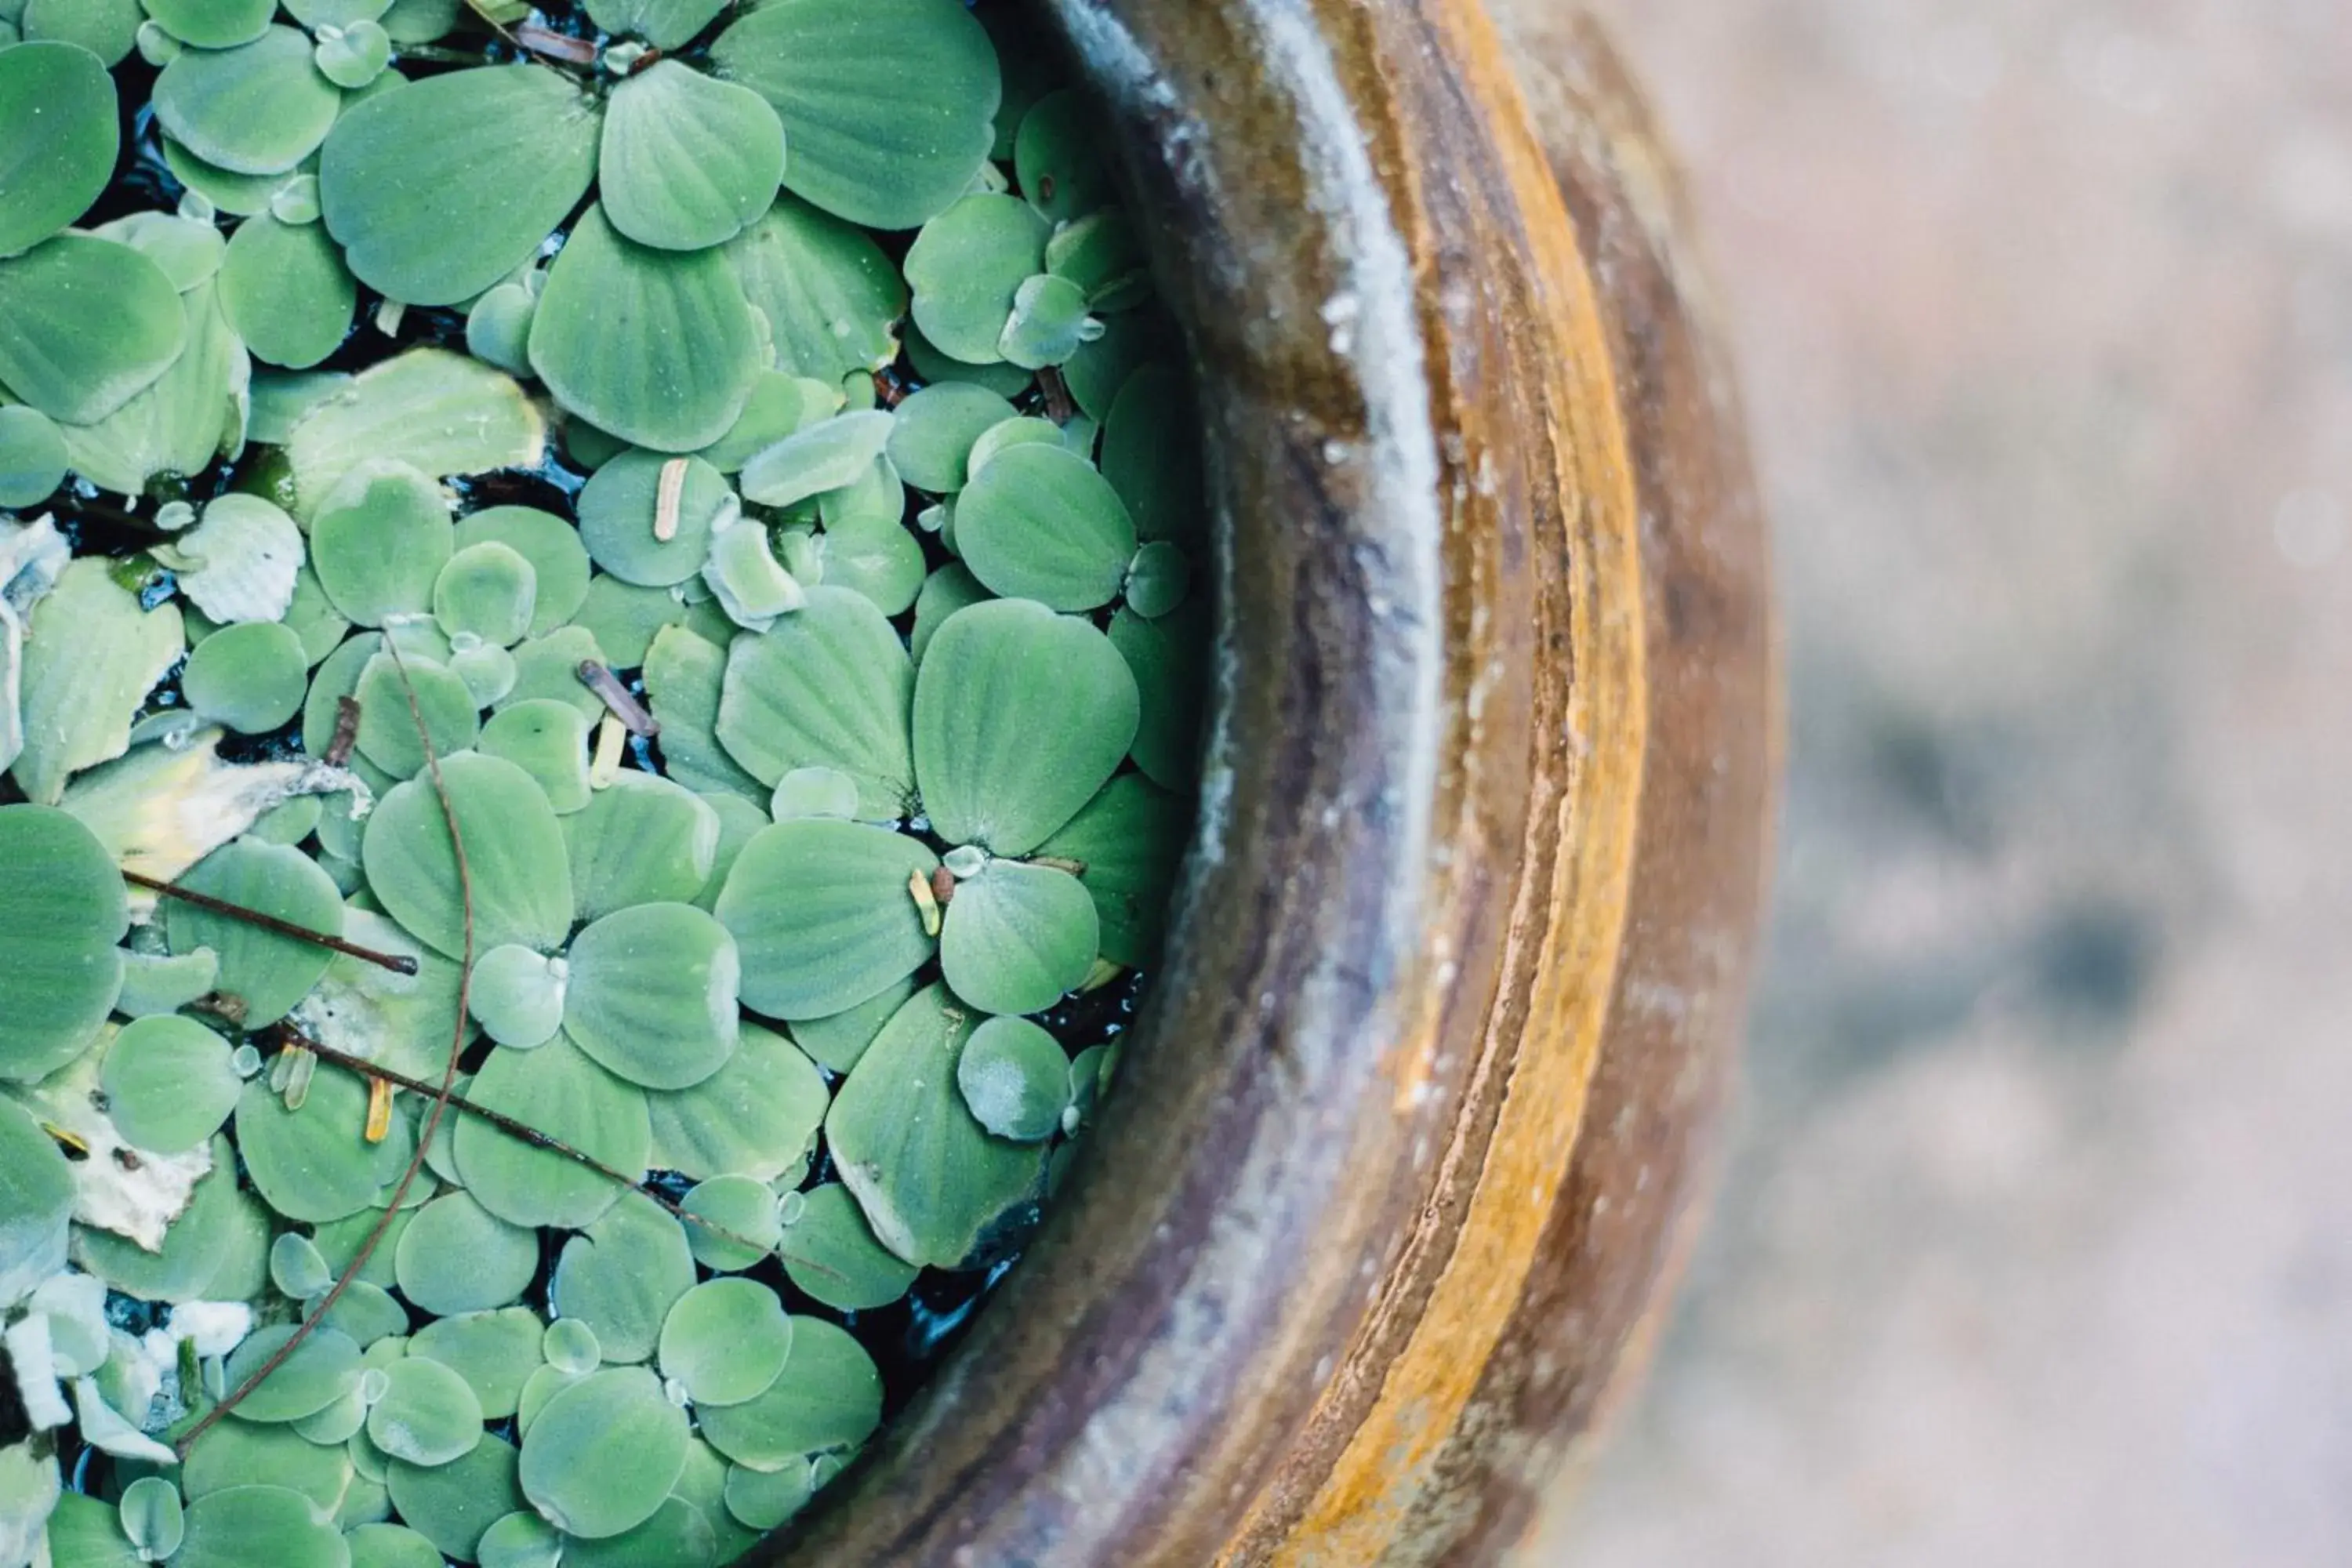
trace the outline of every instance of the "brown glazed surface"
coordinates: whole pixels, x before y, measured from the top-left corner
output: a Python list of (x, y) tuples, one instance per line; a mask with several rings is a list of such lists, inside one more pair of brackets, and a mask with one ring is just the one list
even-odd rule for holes
[(1775, 733), (1763, 548), (1733, 401), (1678, 254), (1673, 194), (1606, 49), (1541, 0), (1494, 15), (1467, 0), (1050, 0), (1114, 111), (1201, 374), (1224, 547), (1216, 574), (1224, 624), (1200, 842), (1168, 963), (1098, 1138), (1045, 1236), (936, 1381), (833, 1504), (773, 1560), (803, 1564), (1392, 1564), (1493, 1562), (1514, 1542), (1565, 1445), (1592, 1427), (1633, 1363), (1670, 1275), (1718, 1105), (1758, 915)]

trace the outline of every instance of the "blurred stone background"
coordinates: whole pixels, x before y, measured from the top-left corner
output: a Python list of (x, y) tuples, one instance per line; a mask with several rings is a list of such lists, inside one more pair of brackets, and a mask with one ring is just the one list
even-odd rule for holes
[(2344, 0), (1601, 0), (1686, 155), (1738, 335), (1779, 546), (1792, 689), (1791, 763), (1772, 961), (1759, 996), (1744, 1105), (1715, 1221), (1651, 1384), (1528, 1554), (1545, 1568), (2284, 1568), (2352, 1563), (2352, 6)]

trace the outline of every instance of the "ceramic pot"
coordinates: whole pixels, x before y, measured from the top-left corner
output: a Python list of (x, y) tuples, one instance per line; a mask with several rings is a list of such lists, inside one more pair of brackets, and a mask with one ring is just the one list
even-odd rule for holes
[(1166, 286), (1190, 334), (1211, 439), (1223, 640), (1199, 837), (1167, 962), (1098, 1135), (1042, 1237), (942, 1372), (831, 1503), (766, 1561), (845, 1566), (1493, 1563), (1513, 1544), (1564, 1454), (1593, 1429), (1641, 1360), (1703, 1181), (1758, 921), (1773, 772), (1775, 689), (1764, 549), (1732, 392), (1691, 272), (1673, 182), (1632, 93), (1590, 26), (1553, 0), (1045, 0), (1113, 113)]

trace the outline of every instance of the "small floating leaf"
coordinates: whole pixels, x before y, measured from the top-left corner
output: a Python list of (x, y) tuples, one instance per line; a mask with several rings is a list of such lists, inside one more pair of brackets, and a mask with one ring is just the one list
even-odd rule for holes
[[(489, 1214), (470, 1194), (453, 1191), (426, 1203), (404, 1231), (396, 1250), (395, 1269), (400, 1290), (415, 1308), (446, 1318), (505, 1306), (518, 1300), (537, 1273), (540, 1249), (536, 1234)], [(424, 1464), (446, 1462), (403, 1451), (372, 1430), (378, 1445), (395, 1457)]]
[(1000, 1234), (1021, 1224), (1034, 1205), (1043, 1173), (1039, 1151), (992, 1138), (965, 1106), (955, 1083), (958, 1060), (978, 1018), (953, 1005), (943, 987), (932, 986), (918, 994), (891, 1021), (843, 1084), (827, 1116), (826, 1136), (844, 1182), (851, 1188), (879, 1241), (908, 1262), (956, 1269), (984, 1261)]
[(230, 1062), (231, 1047), (219, 1035), (191, 1019), (164, 1016), (142, 1019), (127, 1026), (107, 1048), (100, 1081), (109, 1100), (108, 1113), (131, 1144), (162, 1154), (174, 1154), (206, 1144), (235, 1110), (242, 1085)]
[(225, 49), (252, 41), (265, 33), (275, 10), (274, 0), (143, 0), (147, 14), (181, 42), (202, 49)]
[(126, 952), (123, 987), (114, 1010), (132, 1019), (172, 1014), (213, 992), (216, 987), (219, 967), (217, 955), (205, 948), (188, 954), (177, 956)]
[(718, 1406), (742, 1403), (766, 1392), (785, 1367), (793, 1340), (793, 1325), (773, 1289), (749, 1279), (731, 1278), (700, 1283), (679, 1299), (666, 1319), (659, 1341), (660, 1373), (682, 1384), (698, 1405)]
[(1123, 774), (1112, 780), (1070, 823), (1038, 847), (1042, 856), (1071, 861), (1085, 867), (1078, 878), (1094, 900), (1100, 920), (1102, 956), (1125, 966), (1140, 967), (1155, 962), (1162, 938), (1168, 900), (1192, 824), (1192, 812), (1182, 800), (1135, 774)]
[(307, 662), (299, 638), (289, 628), (271, 620), (227, 626), (205, 638), (192, 653), (183, 675), (183, 689), (191, 707), (199, 716), (242, 734), (266, 734), (283, 727), (299, 711), (308, 685)]
[[(545, 454), (545, 426), (538, 411), (513, 378), (463, 356), (436, 349), (416, 349), (372, 367), (304, 414), (286, 446), (300, 516), (312, 516), (350, 471), (369, 460), (399, 461), (431, 478), (478, 474), (504, 468), (534, 468)], [(543, 573), (541, 594), (551, 592)]]
[(793, 1344), (787, 1370), (761, 1395), (741, 1405), (712, 1407), (698, 1412), (706, 1440), (737, 1465), (765, 1473), (776, 1472), (815, 1453), (848, 1450), (864, 1442), (880, 1423), (883, 1385), (870, 1355), (846, 1331), (819, 1318), (793, 1317)]
[(1143, 366), (1126, 379), (1106, 417), (1101, 458), (1101, 472), (1128, 506), (1142, 540), (1193, 540), (1204, 535), (1206, 518), (1200, 420), (1189, 379), (1171, 365), (1154, 363)]
[(54, 421), (37, 410), (18, 405), (0, 407), (0, 508), (31, 508), (53, 494), (63, 482), (71, 462), (64, 437)]
[[(321, 1328), (304, 1335), (297, 1348), (235, 1408), (237, 1418), (255, 1423), (281, 1423), (296, 1420), (325, 1407), (357, 1382), (361, 1370), (359, 1347), (341, 1331)], [(296, 1335), (296, 1329), (289, 1324), (255, 1331), (228, 1359), (227, 1380), (232, 1386), (240, 1384)], [(213, 1496), (233, 1495), (236, 1489)]]
[[(572, 897), (562, 829), (546, 796), (521, 768), (492, 757), (461, 754), (445, 760), (441, 768), (466, 845), (475, 915), (475, 942), (478, 952), (513, 942), (549, 952), (561, 945), (572, 924)], [(368, 818), (363, 858), (371, 888), (385, 908), (413, 935), (450, 957), (463, 955), (463, 910), (455, 856), (439, 800), (427, 780), (411, 780), (394, 788)]]
[(1084, 622), (1060, 617), (1034, 602), (999, 599), (959, 611), (934, 636), (919, 673), (914, 707), (914, 752), (923, 800), (936, 831), (951, 843), (979, 845), (1000, 856), (1024, 854), (1070, 819), (1112, 773), (1135, 736), (1139, 710), (1135, 681), (1108, 639)]
[(1099, 951), (1099, 930), (1093, 902), (1076, 879), (1061, 869), (999, 858), (989, 860), (977, 873), (962, 880), (946, 914), (940, 946), (943, 975), (958, 996), (981, 1010), (995, 1014), (1027, 1014), (1045, 1010), (1084, 981)]
[(556, 1568), (562, 1557), (563, 1539), (550, 1524), (534, 1513), (518, 1511), (499, 1519), (485, 1532), (476, 1552), (480, 1568)]
[[(469, 1098), (485, 1108), (516, 1118), (636, 1181), (646, 1171), (650, 1131), (643, 1091), (610, 1075), (562, 1035), (533, 1050), (496, 1049), (475, 1080)], [(467, 1118), (457, 1125), (454, 1148), (467, 1187), (490, 1212), (518, 1226), (577, 1228), (590, 1224), (609, 1209), (623, 1192), (608, 1176), (529, 1144), (478, 1119)]]
[(328, 136), (319, 174), (325, 222), (361, 279), (392, 298), (418, 305), (450, 305), (472, 299), (530, 259), (586, 193), (596, 170), (600, 117), (590, 100), (554, 70), (525, 64), (453, 72), (354, 104)]
[(158, 475), (198, 475), (219, 456), (236, 450), (242, 443), (242, 410), (253, 363), (218, 309), (215, 282), (209, 280), (181, 296), (186, 348), (160, 377), (98, 423), (64, 429), (73, 466), (81, 478), (102, 488), (137, 495)]
[(957, 0), (875, 0), (849, 8), (821, 0), (772, 0), (732, 25), (713, 45), (712, 58), (719, 72), (751, 88), (773, 104), (782, 120), (791, 153), (783, 182), (790, 190), (833, 214), (878, 229), (911, 229), (941, 210), (966, 188), (991, 152), (1001, 89), (993, 48), (984, 32)]
[(360, 1079), (338, 1069), (322, 1067), (316, 1072), (300, 1110), (289, 1110), (263, 1077), (245, 1083), (234, 1119), (237, 1146), (254, 1185), (272, 1208), (287, 1217), (319, 1224), (342, 1219), (372, 1205), (380, 1189), (375, 1149), (362, 1139), (368, 1092)]
[(399, 460), (370, 460), (352, 468), (319, 507), (311, 529), (312, 566), (327, 596), (348, 620), (362, 626), (382, 626), (388, 619), (423, 615), (430, 610), (435, 584), (455, 551), (446, 492), (424, 473)]
[(645, 658), (643, 676), (653, 713), (662, 727), (660, 745), (669, 773), (675, 779), (703, 794), (730, 793), (764, 800), (768, 789), (740, 767), (721, 746), (716, 733), (728, 656), (725, 650), (686, 628), (672, 626), (657, 632)]
[[(800, 1289), (824, 1304), (844, 1311), (866, 1310), (898, 1300), (910, 1288), (920, 1270), (889, 1252), (877, 1240), (847, 1186), (834, 1181), (808, 1192), (801, 1216), (786, 1228), (780, 1248), (786, 1273)], [(1057, 1078), (1066, 1080), (1066, 1060), (1055, 1046)]]
[(474, 1392), (487, 1419), (499, 1422), (515, 1414), (523, 1386), (541, 1363), (539, 1350), (544, 1329), (537, 1312), (527, 1307), (510, 1307), (439, 1319), (422, 1329), (408, 1342), (409, 1355), (437, 1361), (456, 1371)]
[(610, 664), (592, 631), (575, 623), (519, 644), (514, 652), (518, 674), (513, 687), (499, 705), (503, 708), (540, 700), (562, 700), (576, 708), (592, 725), (602, 720), (607, 710), (603, 699), (581, 680), (579, 672), (585, 663)]
[(740, 1016), (736, 1003), (740, 967), (734, 939), (710, 914), (682, 903), (649, 903), (622, 910), (590, 925), (572, 943), (563, 1026), (582, 1050), (617, 1075), (647, 1089), (674, 1090), (699, 1083), (719, 1070), (736, 1048)]
[(726, 0), (588, 0), (586, 10), (598, 27), (609, 33), (632, 35), (658, 49), (675, 50), (688, 43), (726, 7)]
[(775, 111), (758, 93), (664, 58), (626, 77), (608, 100), (598, 175), (605, 215), (619, 232), (642, 245), (680, 252), (725, 244), (766, 211), (777, 194), (786, 158), (784, 130)]
[(919, 662), (938, 628), (958, 611), (992, 597), (961, 562), (949, 563), (929, 574), (919, 594), (915, 607), (915, 624), (910, 638), (911, 652)]
[[(178, 573), (180, 592), (211, 620), (223, 624), (278, 621), (292, 612), (306, 553), (301, 534), (292, 519), (278, 507), (258, 497), (231, 491), (205, 504), (202, 521), (176, 542), (183, 556), (201, 559), (202, 564)], [(305, 652), (304, 668), (313, 662)]]
[(394, 1362), (383, 1369), (389, 1384), (386, 1393), (369, 1410), (366, 1426), (370, 1440), (392, 1459), (425, 1467), (440, 1467), (465, 1457), (484, 1438), (483, 1414), (474, 1392), (455, 1372), (433, 1360), (412, 1356)]
[(228, 321), (257, 360), (292, 369), (310, 369), (333, 353), (350, 331), (356, 304), (356, 286), (332, 240), (318, 224), (289, 226), (265, 213), (246, 220), (231, 238), (220, 273), (220, 304)]
[(177, 1551), (184, 1538), (184, 1520), (179, 1493), (171, 1482), (155, 1476), (145, 1476), (131, 1482), (123, 1490), (119, 1510), (125, 1535), (137, 1546), (141, 1558), (151, 1563), (167, 1560)]
[[(181, 900), (168, 900), (163, 923), (175, 953), (208, 948), (219, 955), (219, 986), (246, 1004), (246, 1026), (257, 1029), (283, 1016), (320, 979), (332, 955), (325, 947), (296, 940)], [(340, 936), (344, 908), (339, 892), (311, 858), (287, 847), (241, 841), (219, 847), (179, 880), (179, 885), (243, 909), (254, 910), (302, 929)]]
[(363, 669), (355, 693), (362, 713), (356, 739), (359, 753), (393, 779), (412, 778), (424, 770), (427, 744), (435, 756), (445, 756), (473, 744), (478, 731), (478, 700), (463, 679), (446, 667), (420, 658), (396, 664), (389, 654), (377, 654)]
[(863, 230), (787, 195), (728, 247), (727, 255), (751, 304), (766, 316), (772, 331), (774, 366), (782, 373), (835, 383), (851, 374), (879, 369), (896, 356), (895, 324), (906, 312), (908, 298), (905, 282), (887, 257)]
[(111, 858), (87, 827), (61, 811), (36, 805), (0, 806), (0, 861), (10, 872), (0, 883), (0, 1079), (36, 1081), (65, 1064), (91, 1041), (112, 1007), (122, 983), (122, 957), (117, 946), (129, 924), (123, 885)]
[(1210, 634), (1204, 605), (1190, 599), (1161, 618), (1148, 621), (1130, 609), (1121, 609), (1113, 618), (1108, 636), (1133, 672), (1139, 695), (1139, 723), (1133, 744), (1133, 758), (1148, 778), (1168, 789), (1189, 789), (1197, 774), (1202, 739), (1203, 668)]
[[(782, 1222), (777, 1194), (764, 1184), (745, 1176), (721, 1175), (698, 1184), (681, 1201), (689, 1245), (698, 1262), (716, 1271), (732, 1273), (753, 1268), (771, 1254), (781, 1238)], [(698, 1219), (711, 1222), (709, 1226), (695, 1223)]]
[(536, 613), (537, 578), (530, 563), (509, 545), (486, 541), (457, 551), (440, 571), (433, 590), (433, 611), (444, 633), (453, 638), (468, 635), (497, 647), (509, 647), (525, 637)]
[(1058, 1131), (1069, 1097), (1069, 1060), (1062, 1047), (1041, 1026), (1024, 1018), (996, 1016), (982, 1024), (966, 1045), (957, 1068), (958, 1086), (970, 1110), (987, 1131), (995, 1136), (1027, 1142), (1040, 1142)]
[(793, 1039), (808, 1055), (834, 1074), (845, 1076), (891, 1018), (916, 992), (916, 983), (909, 977), (887, 989), (866, 1002), (833, 1016), (794, 1021), (791, 1026)]
[(339, 87), (354, 90), (365, 88), (379, 79), (392, 61), (392, 39), (380, 24), (361, 19), (333, 30), (320, 28), (313, 58), (320, 73)]
[(290, 1425), (265, 1425), (229, 1421), (217, 1424), (194, 1443), (183, 1468), (180, 1482), (189, 1501), (261, 1478), (302, 1494), (323, 1510), (333, 1507), (352, 1480), (353, 1468), (345, 1454), (306, 1442)]
[(498, 1519), (526, 1506), (517, 1481), (518, 1455), (514, 1447), (499, 1436), (486, 1436), (467, 1456), (442, 1467), (420, 1467), (395, 1460), (389, 1465), (385, 1485), (402, 1519), (440, 1552), (461, 1561), (474, 1561), (483, 1532)]
[(530, 363), (563, 408), (637, 446), (662, 452), (689, 453), (720, 439), (742, 412), (762, 363), (757, 325), (733, 271), (717, 251), (663, 252), (638, 246), (614, 231), (600, 207), (591, 206), (552, 266), (534, 319), (530, 342)]
[(69, 426), (94, 424), (121, 408), (170, 369), (189, 340), (179, 293), (154, 261), (128, 246), (68, 232), (0, 263), (0, 379), (21, 401)]
[(677, 1171), (696, 1182), (728, 1173), (772, 1183), (794, 1166), (810, 1147), (830, 1099), (821, 1074), (792, 1042), (749, 1021), (740, 1024), (738, 1049), (716, 1073), (687, 1089), (647, 1096), (652, 1127), (651, 1158), (656, 1167)]
[(546, 1043), (562, 1026), (568, 968), (526, 947), (509, 945), (491, 950), (475, 965), (468, 1006), (486, 1032), (498, 1044), (526, 1049)]
[(1146, 619), (1156, 619), (1169, 613), (1183, 601), (1190, 582), (1190, 564), (1180, 548), (1166, 540), (1144, 544), (1129, 568), (1126, 591), (1129, 607)]
[(1015, 177), (1026, 199), (1049, 221), (1058, 226), (1076, 220), (1112, 201), (1116, 193), (1105, 155), (1109, 140), (1091, 100), (1081, 89), (1064, 89), (1040, 98), (1021, 119), (1014, 151)]
[(914, 790), (907, 718), (915, 685), (913, 668), (894, 628), (869, 599), (845, 588), (811, 589), (805, 607), (764, 636), (738, 637), (730, 652), (717, 720), (717, 736), (736, 761), (770, 787), (795, 768), (824, 765), (857, 781), (862, 814), (874, 820), (890, 820), (904, 812)]
[(593, 921), (635, 905), (690, 902), (707, 883), (713, 865), (719, 831), (717, 815), (699, 797), (672, 781), (641, 773), (625, 773), (594, 795), (585, 809), (564, 819), (562, 829), (569, 847), (576, 919)]
[(322, 1519), (302, 1494), (279, 1487), (256, 1485), (228, 1488), (196, 1500), (186, 1510), (183, 1544), (173, 1560), (175, 1568), (247, 1568), (265, 1562), (274, 1568), (343, 1568), (349, 1561), (348, 1550), (332, 1522)]
[(643, 1368), (625, 1367), (598, 1372), (557, 1394), (539, 1415), (523, 1444), (519, 1481), (533, 1506), (568, 1534), (591, 1539), (616, 1535), (644, 1522), (659, 1510), (684, 1465), (690, 1433), (686, 1414), (665, 1396), (659, 1379)]
[(1104, 331), (1090, 315), (1085, 293), (1076, 283), (1055, 275), (1041, 274), (1026, 279), (1015, 292), (1013, 309), (1000, 337), (999, 353), (1008, 362), (1033, 370), (1065, 364), (1083, 345)]
[(928, 386), (907, 399), (895, 412), (887, 447), (888, 456), (907, 483), (933, 493), (950, 493), (963, 489), (973, 445), (984, 432), (1017, 416), (1012, 403), (983, 386), (950, 382)]
[(520, 701), (500, 710), (483, 726), (478, 743), (481, 752), (515, 763), (537, 782), (559, 816), (583, 809), (592, 800), (587, 755), (589, 722), (577, 705), (546, 699)]
[(987, 364), (1003, 360), (999, 341), (1013, 310), (1015, 295), (1024, 281), (1042, 271), (1050, 225), (1025, 204), (1009, 195), (967, 195), (927, 224), (906, 257), (905, 274), (912, 294), (911, 316), (927, 339), (943, 352), (968, 363)]
[(0, 60), (0, 257), (26, 251), (73, 223), (102, 193), (112, 175), (119, 150), (119, 126), (115, 87), (103, 64), (86, 49), (66, 42), (28, 42), (5, 50)]
[(740, 856), (717, 904), (717, 917), (736, 937), (742, 957), (742, 1000), (748, 1007), (775, 1017), (823, 1017), (856, 1006), (910, 973), (930, 957), (935, 947), (907, 889), (910, 876), (928, 877), (939, 862), (917, 839), (864, 825), (807, 819), (777, 824), (757, 836)]
[(563, 1317), (579, 1319), (594, 1331), (605, 1363), (619, 1364), (645, 1362), (655, 1354), (660, 1330), (671, 1308), (696, 1282), (695, 1267), (682, 1224), (643, 1195), (628, 1194), (582, 1235), (566, 1241), (551, 1286), (551, 1300)]
[(579, 536), (597, 565), (627, 584), (667, 588), (696, 576), (708, 555), (714, 518), (736, 500), (722, 473), (699, 457), (674, 458), (634, 450), (610, 460), (590, 479), (579, 497)]
[(458, 521), (456, 543), (461, 551), (487, 542), (503, 544), (516, 551), (531, 564), (537, 591), (530, 635), (543, 636), (566, 623), (583, 603), (591, 584), (591, 563), (578, 530), (553, 514), (525, 507), (498, 507), (469, 515)]
[(1053, 609), (1076, 612), (1098, 607), (1118, 596), (1136, 552), (1137, 533), (1126, 508), (1103, 477), (1081, 458), (1043, 444), (1025, 444), (1002, 451), (972, 479), (957, 500), (956, 542), (966, 564), (980, 581), (1003, 596), (1035, 599)]
[(783, 508), (850, 483), (866, 472), (883, 451), (892, 427), (892, 416), (885, 413), (870, 411), (844, 413), (806, 426), (746, 460), (740, 478), (744, 498), (762, 506)]
[(210, 165), (237, 174), (271, 175), (293, 172), (326, 139), (342, 104), (341, 91), (315, 68), (310, 40), (297, 29), (280, 26), (268, 27), (259, 37), (227, 49), (196, 48), (184, 51), (165, 67), (154, 84), (152, 101), (157, 121), (174, 140)]

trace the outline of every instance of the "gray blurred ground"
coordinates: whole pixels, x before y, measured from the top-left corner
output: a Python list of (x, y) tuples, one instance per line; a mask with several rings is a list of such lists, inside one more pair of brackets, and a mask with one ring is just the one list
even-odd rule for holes
[(2345, 0), (1603, 0), (1687, 155), (1736, 322), (1780, 546), (1793, 691), (1791, 771), (1775, 939), (1754, 1033), (1746, 1103), (1715, 1224), (1652, 1384), (1533, 1557), (1578, 1568), (2339, 1568), (2352, 1562), (2352, 4)]

